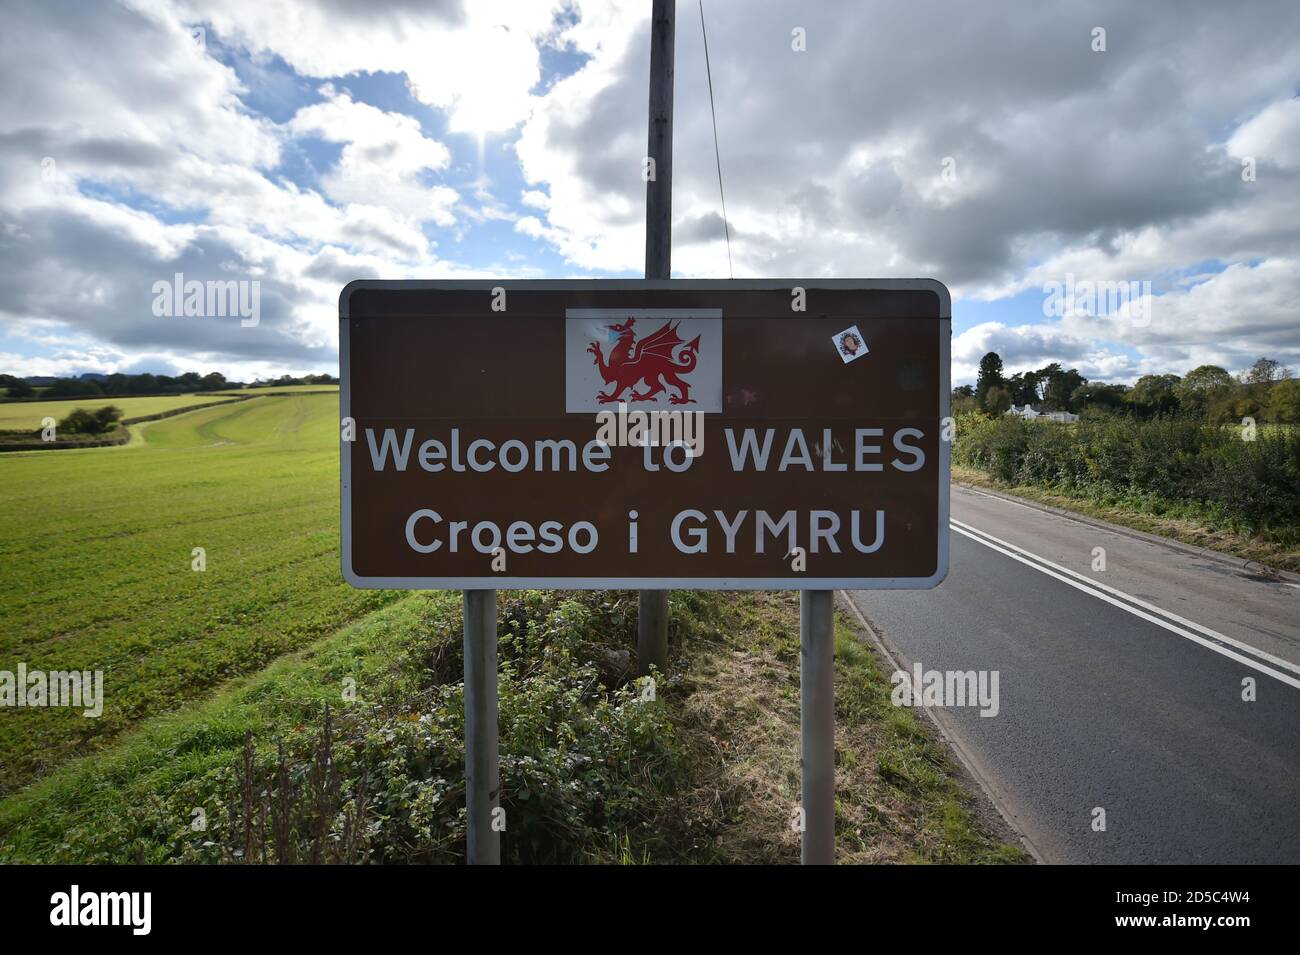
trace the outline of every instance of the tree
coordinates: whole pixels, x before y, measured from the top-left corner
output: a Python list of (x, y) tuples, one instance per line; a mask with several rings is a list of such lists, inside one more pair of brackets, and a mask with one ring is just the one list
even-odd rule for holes
[(1183, 411), (1198, 417), (1207, 417), (1212, 405), (1229, 395), (1235, 390), (1236, 382), (1226, 370), (1216, 365), (1202, 365), (1190, 371), (1174, 388), (1175, 394)]
[(952, 389), (951, 396), (951, 411), (954, 416), (978, 410), (978, 404), (974, 395), (974, 388), (970, 385), (960, 385)]
[(1065, 370), (1058, 362), (1052, 362), (1040, 369), (1016, 373), (1005, 382), (1013, 403), (1017, 405), (1032, 405), (1045, 404), (1056, 410), (1074, 410), (1071, 406), (1071, 398), (1075, 390), (1087, 381), (1076, 369)]
[(1078, 386), (1071, 395), (1071, 406), (1081, 414), (1089, 412), (1098, 413), (1112, 413), (1124, 407), (1126, 394), (1128, 390), (1125, 385), (1098, 383), (1085, 383)]
[(27, 398), (35, 396), (36, 393), (34, 388), (24, 380), (20, 379), (14, 379), (14, 383), (9, 386), (7, 390), (7, 396), (11, 398)]
[(954, 390), (952, 397), (951, 408), (951, 413), (955, 416), (972, 412), (979, 410), (977, 400), (974, 396), (972, 388), (969, 393), (963, 393), (958, 390)]
[(995, 352), (989, 352), (980, 360), (979, 371), (975, 391), (980, 407), (987, 409), (986, 396), (990, 388), (1004, 386), (1002, 358)]
[(1052, 362), (1033, 373), (1033, 378), (1036, 384), (1037, 392), (1037, 401), (1041, 402), (1046, 400), (1048, 387), (1052, 379), (1061, 373), (1062, 369), (1059, 363)]
[(122, 410), (109, 404), (92, 412), (77, 407), (58, 423), (57, 432), (71, 434), (101, 434), (111, 430), (122, 416)]
[(1126, 397), (1134, 412), (1144, 417), (1171, 414), (1177, 411), (1179, 407), (1177, 396), (1174, 389), (1181, 379), (1177, 375), (1168, 374), (1164, 375), (1148, 375), (1140, 377)]
[(986, 392), (984, 410), (992, 416), (1000, 416), (1004, 414), (1010, 409), (1012, 403), (1010, 391), (1004, 385), (997, 385), (992, 387)]
[(1268, 419), (1273, 422), (1289, 424), (1300, 423), (1300, 380), (1288, 378), (1278, 382), (1269, 391), (1267, 402)]
[(99, 433), (106, 432), (114, 428), (123, 415), (122, 409), (109, 404), (96, 410), (93, 415)]
[(100, 385), (92, 381), (72, 378), (58, 379), (46, 390), (44, 397), (53, 398), (66, 397), (99, 396), (104, 393)]
[(1046, 404), (1054, 410), (1076, 410), (1072, 406), (1073, 396), (1076, 390), (1088, 382), (1076, 369), (1062, 370), (1056, 364), (1055, 371), (1048, 376), (1043, 391), (1043, 397)]
[(1248, 385), (1268, 385), (1274, 382), (1291, 378), (1291, 369), (1283, 366), (1276, 360), (1265, 357), (1261, 357), (1243, 374), (1243, 382)]
[(1007, 381), (1007, 388), (1015, 405), (1037, 404), (1040, 400), (1038, 373), (1033, 371), (1013, 374)]

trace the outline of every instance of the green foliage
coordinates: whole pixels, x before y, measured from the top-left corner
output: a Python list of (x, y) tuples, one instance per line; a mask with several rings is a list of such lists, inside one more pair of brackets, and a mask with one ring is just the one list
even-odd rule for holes
[(1113, 413), (1123, 408), (1128, 388), (1122, 385), (1093, 382), (1081, 385), (1073, 391), (1070, 401), (1070, 408), (1082, 415), (1096, 416)]
[(99, 433), (96, 420), (92, 413), (82, 408), (76, 408), (58, 422), (58, 430), (66, 434), (75, 434), (82, 433), (86, 434)]
[(953, 416), (974, 412), (979, 410), (978, 400), (971, 394), (961, 392), (954, 390), (951, 401), (951, 408)]
[(1010, 393), (1007, 388), (999, 385), (989, 388), (984, 396), (984, 408), (988, 414), (996, 416), (1004, 414), (1010, 409), (1012, 402)]
[(1175, 414), (1180, 408), (1177, 388), (1182, 380), (1177, 375), (1167, 374), (1165, 375), (1147, 375), (1139, 378), (1132, 388), (1126, 395), (1126, 401), (1134, 413), (1142, 417), (1149, 417)]
[(1300, 423), (1300, 379), (1287, 379), (1277, 383), (1270, 389), (1268, 399), (1268, 421), (1275, 423), (1293, 424)]
[(1088, 382), (1076, 369), (1064, 370), (1054, 363), (1046, 377), (1046, 385), (1044, 391), (1044, 400), (1048, 407), (1058, 410), (1074, 410), (1073, 399), (1074, 393)]
[(1002, 358), (994, 351), (981, 358), (977, 387), (963, 386), (953, 391), (953, 414), (962, 414), (974, 409), (960, 396), (973, 393), (976, 398), (975, 407), (993, 415), (1002, 414), (1010, 405), (1044, 405), (1051, 410), (1067, 410), (1094, 418), (1120, 412), (1137, 418), (1180, 417), (1217, 424), (1236, 422), (1248, 416), (1271, 423), (1300, 423), (1300, 387), (1291, 380), (1291, 370), (1273, 359), (1260, 358), (1236, 380), (1220, 366), (1202, 365), (1189, 371), (1184, 378), (1174, 374), (1144, 375), (1132, 387), (1088, 381), (1075, 369), (1064, 369), (1056, 361), (1036, 370), (1019, 372), (1004, 379)]
[(1268, 385), (1276, 381), (1287, 379), (1291, 376), (1291, 370), (1283, 366), (1277, 360), (1265, 357), (1260, 357), (1252, 365), (1243, 375), (1243, 382), (1247, 385)]
[(100, 396), (106, 393), (96, 381), (85, 379), (67, 378), (55, 380), (44, 392), (44, 397), (55, 398), (89, 396)]
[(980, 362), (975, 394), (981, 408), (986, 407), (986, 395), (991, 388), (998, 387), (1004, 385), (1002, 359), (995, 351), (984, 354)]
[(959, 418), (952, 456), (955, 463), (985, 470), (1000, 482), (1041, 485), (1095, 498), (1142, 498), (1157, 508), (1190, 504), (1201, 508), (1226, 527), (1278, 541), (1300, 540), (1300, 428), (1264, 428), (1247, 441), (1241, 428), (1208, 426), (1186, 419), (1093, 418), (1071, 425), (1031, 422), (1008, 416), (991, 420), (976, 414)]
[(94, 435), (107, 433), (115, 428), (123, 413), (121, 409), (113, 405), (104, 405), (91, 411), (81, 408), (76, 408), (57, 424), (57, 432), (61, 433)]
[(1174, 391), (1182, 410), (1190, 415), (1201, 418), (1206, 418), (1212, 405), (1233, 393), (1237, 383), (1226, 370), (1218, 366), (1210, 365), (1202, 365), (1188, 372), (1175, 386)]

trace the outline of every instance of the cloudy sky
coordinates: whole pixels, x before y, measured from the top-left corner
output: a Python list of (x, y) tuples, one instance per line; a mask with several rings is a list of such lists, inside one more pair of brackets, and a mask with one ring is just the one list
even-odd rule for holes
[[(597, 0), (225, 0), (208, 4), (186, 0), (6, 0), (0, 8), (0, 373), (220, 370), (234, 378), (337, 370), (337, 291), (354, 277), (638, 277), (643, 262), (645, 122), (650, 3)], [(1044, 2), (705, 0), (735, 277), (938, 277), (954, 291), (954, 381), (971, 381), (981, 354), (997, 349), (1011, 370), (1060, 361), (1095, 379), (1119, 381), (1213, 362), (1237, 371), (1264, 354), (1300, 367), (1300, 7), (1296, 2)], [(697, 0), (678, 2), (673, 275), (728, 277), (722, 229)], [(260, 281), (261, 322), (153, 315), (154, 285), (180, 272), (187, 278)], [(1151, 295), (1128, 308), (1045, 314), (1045, 285), (1072, 282), (1148, 282)]]

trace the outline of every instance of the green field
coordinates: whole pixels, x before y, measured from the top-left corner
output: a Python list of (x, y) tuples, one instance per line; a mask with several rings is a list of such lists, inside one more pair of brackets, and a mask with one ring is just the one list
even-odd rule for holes
[[(0, 717), (0, 796), (33, 780), (76, 753), (92, 750), (145, 716), (169, 711), (236, 675), (257, 671), (274, 658), (332, 632), (348, 621), (394, 600), (394, 594), (355, 590), (342, 583), (339, 568), (337, 398), (330, 394), (256, 398), (135, 426), (133, 442), (120, 448), (10, 453), (0, 458), (0, 670), (14, 670), (20, 660), (30, 669), (102, 670), (105, 674), (105, 714), (94, 720), (68, 709), (7, 709)], [(191, 570), (192, 549), (206, 549), (206, 571)]]
[(90, 411), (110, 405), (120, 408), (127, 419), (152, 415), (180, 408), (229, 401), (229, 396), (212, 393), (145, 397), (127, 397), (101, 396), (62, 400), (10, 403), (0, 404), (0, 431), (15, 430), (34, 431), (42, 428), (42, 418), (53, 417), (57, 423), (78, 407)]

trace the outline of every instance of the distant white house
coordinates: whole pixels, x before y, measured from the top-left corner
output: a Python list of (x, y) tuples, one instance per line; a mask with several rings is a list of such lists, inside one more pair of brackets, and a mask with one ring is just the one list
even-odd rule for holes
[(1049, 411), (1037, 406), (1027, 404), (1023, 406), (1012, 406), (1005, 414), (1019, 416), (1026, 420), (1048, 421), (1062, 423), (1077, 422), (1080, 416), (1066, 411)]

